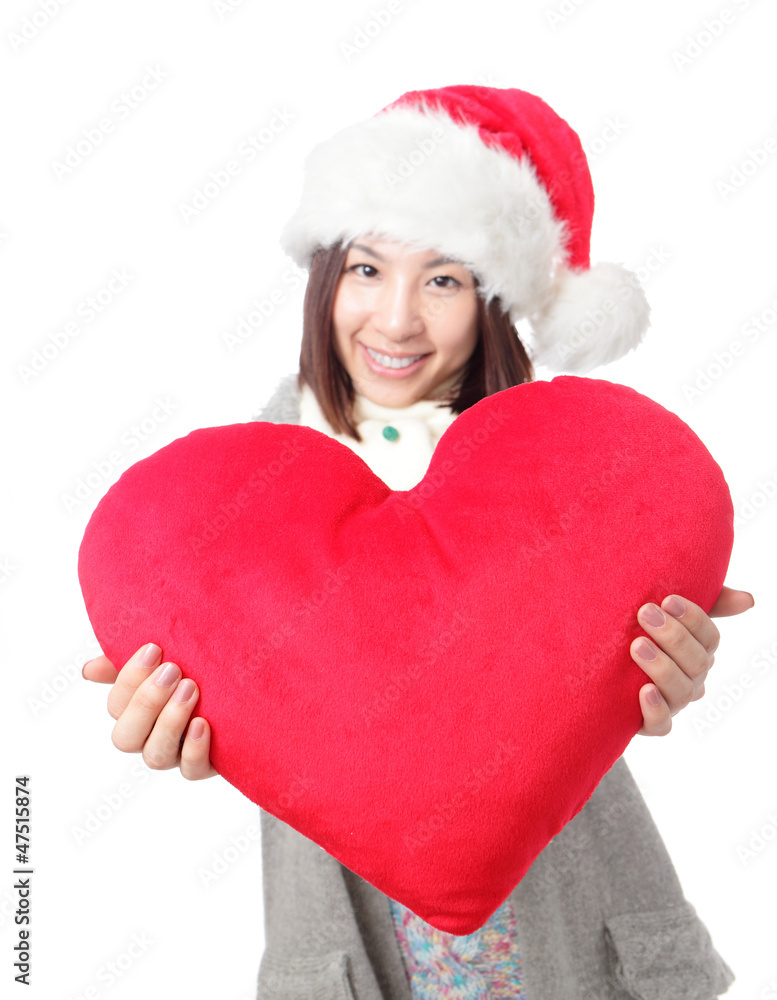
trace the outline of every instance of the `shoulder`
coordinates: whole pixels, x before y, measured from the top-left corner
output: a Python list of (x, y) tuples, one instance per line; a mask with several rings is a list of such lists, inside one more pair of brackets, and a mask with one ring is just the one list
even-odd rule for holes
[(251, 418), (262, 421), (281, 423), (300, 423), (300, 392), (297, 381), (299, 373), (291, 373), (281, 378), (269, 399), (262, 409)]

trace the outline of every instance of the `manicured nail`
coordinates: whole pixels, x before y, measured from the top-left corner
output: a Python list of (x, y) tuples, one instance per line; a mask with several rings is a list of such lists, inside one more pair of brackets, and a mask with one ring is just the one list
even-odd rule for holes
[(665, 603), (662, 603), (662, 607), (674, 617), (679, 619), (686, 612), (687, 608), (685, 604), (674, 595), (666, 599)]
[(161, 648), (157, 645), (153, 643), (149, 643), (143, 650), (141, 657), (141, 664), (146, 667), (154, 667), (158, 662), (159, 657), (161, 653)]
[(173, 700), (179, 703), (185, 703), (192, 695), (195, 689), (195, 683), (190, 679), (185, 679), (179, 684), (174, 693)]
[(646, 697), (649, 703), (655, 707), (658, 707), (661, 703), (662, 698), (657, 688), (653, 687), (648, 690)]
[(662, 626), (666, 622), (666, 618), (662, 611), (654, 604), (647, 604), (640, 611), (641, 619), (649, 625), (656, 627)]
[(198, 718), (191, 723), (188, 730), (188, 736), (193, 740), (199, 740), (202, 736), (204, 732), (204, 724), (202, 720)]
[(156, 677), (156, 684), (163, 687), (170, 687), (180, 678), (181, 672), (177, 665), (170, 663), (161, 665), (158, 669), (159, 671)]
[(657, 652), (652, 643), (643, 638), (636, 646), (636, 651), (639, 656), (646, 660), (651, 661), (657, 657)]

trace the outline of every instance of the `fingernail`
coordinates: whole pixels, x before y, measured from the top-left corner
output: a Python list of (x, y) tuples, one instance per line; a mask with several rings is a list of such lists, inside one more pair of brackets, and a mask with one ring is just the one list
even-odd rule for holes
[(200, 718), (193, 720), (189, 727), (188, 732), (189, 737), (193, 740), (199, 740), (202, 736), (204, 732), (204, 723)]
[(194, 691), (195, 687), (194, 681), (190, 679), (186, 679), (179, 684), (173, 696), (173, 700), (180, 703), (184, 703), (189, 700)]
[(656, 627), (662, 626), (666, 622), (666, 618), (662, 611), (654, 604), (647, 604), (640, 611), (641, 619), (649, 625)]
[(687, 610), (686, 605), (675, 596), (670, 596), (661, 606), (675, 618), (680, 618)]
[(157, 645), (153, 643), (149, 643), (144, 649), (141, 655), (141, 663), (146, 667), (151, 667), (157, 664), (162, 649)]
[(655, 707), (657, 707), (660, 705), (662, 698), (656, 687), (651, 687), (648, 691), (646, 696), (649, 703)]
[(656, 658), (657, 654), (655, 647), (647, 640), (643, 638), (637, 645), (636, 650), (637, 654), (643, 658), (643, 659), (652, 661)]
[(181, 675), (180, 669), (174, 663), (169, 663), (161, 665), (155, 680), (156, 684), (163, 687), (171, 687)]

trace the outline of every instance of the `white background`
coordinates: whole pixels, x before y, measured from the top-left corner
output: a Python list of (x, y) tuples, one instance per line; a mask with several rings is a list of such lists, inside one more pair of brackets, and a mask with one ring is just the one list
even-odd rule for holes
[[(283, 374), (297, 370), (303, 284), (231, 352), (222, 339), (253, 306), (281, 287), (289, 263), (278, 247), (279, 231), (299, 198), (303, 157), (315, 142), (383, 107), (405, 91), (461, 83), (517, 87), (539, 94), (577, 130), (588, 150), (597, 198), (591, 257), (643, 268), (654, 322), (638, 352), (590, 375), (631, 385), (681, 416), (698, 433), (724, 471), (740, 519), (727, 583), (754, 593), (757, 607), (738, 618), (718, 619), (722, 639), (704, 699), (680, 713), (666, 739), (635, 737), (625, 754), (666, 841), (685, 890), (738, 978), (726, 996), (767, 1000), (777, 976), (774, 906), (777, 864), (774, 711), (777, 636), (772, 613), (777, 476), (773, 410), (777, 292), (774, 245), (777, 119), (774, 48), (777, 12), (765, 2), (728, 3), (731, 24), (720, 19), (724, 4), (689, 0), (481, 3), (404, 0), (374, 37), (356, 35), (385, 3), (271, 4), (245, 0), (227, 14), (206, 0), (69, 1), (48, 19), (33, 0), (7, 0), (2, 7), (0, 77), (0, 283), (2, 287), (2, 533), (0, 537), (3, 672), (0, 915), (2, 993), (54, 999), (88, 996), (246, 1000), (252, 996), (263, 945), (258, 808), (221, 778), (187, 783), (177, 770), (156, 772), (112, 747), (105, 687), (82, 681), (80, 667), (97, 652), (76, 577), (76, 550), (97, 501), (127, 466), (195, 428), (250, 420)], [(12, 985), (13, 777), (30, 773), (34, 807), (33, 990)], [(187, 222), (180, 210), (229, 159), (241, 163), (240, 175)], [(242, 140), (265, 127), (280, 109), (290, 121), (251, 163), (237, 153)], [(109, 115), (114, 127), (62, 177), (54, 164)], [(133, 278), (89, 323), (83, 303), (106, 287), (114, 267)], [(207, 889), (199, 875), (241, 835), (250, 847)], [(74, 505), (65, 498), (117, 448), (121, 459)], [(105, 968), (126, 954), (134, 935), (151, 943), (111, 985)], [(30, 376), (33, 359), (73, 320), (80, 328)], [(131, 111), (116, 102), (132, 90), (144, 99)], [(764, 333), (747, 340), (743, 327), (758, 316)], [(738, 699), (730, 694), (749, 675), (755, 681)], [(350, 56), (341, 45), (369, 39)]]

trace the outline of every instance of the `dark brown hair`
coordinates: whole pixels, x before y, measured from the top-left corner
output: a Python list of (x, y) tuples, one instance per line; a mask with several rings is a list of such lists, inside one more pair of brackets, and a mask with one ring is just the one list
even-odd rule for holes
[[(332, 319), (335, 295), (350, 244), (337, 243), (317, 250), (311, 264), (304, 302), (303, 329), (299, 366), (298, 385), (300, 389), (306, 382), (315, 394), (323, 414), (336, 433), (347, 434), (358, 441), (362, 440), (353, 420), (355, 389), (351, 378), (341, 363), (334, 349)], [(533, 366), (514, 326), (496, 297), (486, 305), (481, 295), (477, 294), (477, 313), (478, 338), (463, 377), (454, 389), (455, 394), (439, 403), (459, 414), (485, 396), (534, 379)]]

